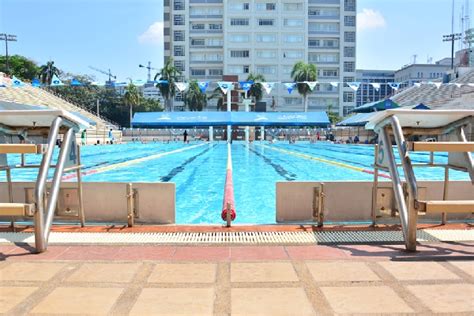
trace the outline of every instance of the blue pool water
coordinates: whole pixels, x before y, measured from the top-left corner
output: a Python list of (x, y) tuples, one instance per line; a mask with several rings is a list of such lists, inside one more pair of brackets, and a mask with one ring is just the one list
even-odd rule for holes
[[(125, 144), (109, 146), (83, 146), (81, 153), (84, 175), (82, 180), (94, 182), (174, 182), (176, 186), (176, 222), (180, 224), (221, 223), (220, 215), (227, 162), (227, 144), (222, 143), (193, 143), (189, 144), (175, 143)], [(356, 145), (341, 145), (321, 142), (316, 144), (305, 143), (289, 144), (281, 142), (275, 144), (257, 143), (247, 145), (242, 142), (233, 142), (232, 149), (234, 190), (236, 209), (238, 213), (235, 223), (275, 223), (275, 181), (373, 181), (373, 175), (360, 170), (372, 171), (374, 146)], [(415, 172), (418, 180), (442, 180), (444, 176), (444, 168), (416, 168)], [(36, 169), (14, 169), (11, 175), (15, 181), (33, 181), (36, 177)], [(414, 163), (425, 163), (429, 161), (429, 153), (410, 154)], [(455, 171), (450, 171), (450, 180), (468, 180), (467, 174)], [(434, 162), (446, 162), (447, 154), (437, 154)], [(28, 156), (27, 163), (39, 163), (40, 156)], [(19, 156), (9, 156), (9, 163), (19, 163)], [(4, 181), (4, 175), (0, 174), (0, 180)]]

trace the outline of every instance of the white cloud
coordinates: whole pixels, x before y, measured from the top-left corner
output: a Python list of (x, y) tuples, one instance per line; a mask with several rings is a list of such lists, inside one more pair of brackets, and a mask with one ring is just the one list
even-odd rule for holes
[(357, 30), (360, 31), (376, 29), (383, 28), (386, 26), (386, 22), (384, 17), (383, 16), (380, 11), (378, 11), (371, 9), (363, 9), (362, 12), (357, 13)]
[(151, 24), (145, 32), (138, 36), (138, 42), (142, 44), (162, 44), (163, 42), (163, 22), (158, 21)]

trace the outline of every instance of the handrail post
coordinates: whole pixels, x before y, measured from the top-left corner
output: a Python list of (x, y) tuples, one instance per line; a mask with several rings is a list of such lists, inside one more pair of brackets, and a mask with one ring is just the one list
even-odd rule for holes
[(63, 121), (61, 117), (56, 117), (51, 125), (48, 137), (48, 146), (46, 151), (43, 156), (37, 177), (35, 190), (36, 210), (34, 217), (35, 227), (35, 245), (38, 252), (42, 252), (46, 250), (46, 242), (44, 238), (44, 220), (45, 198), (44, 200), (46, 182), (56, 141), (62, 121)]

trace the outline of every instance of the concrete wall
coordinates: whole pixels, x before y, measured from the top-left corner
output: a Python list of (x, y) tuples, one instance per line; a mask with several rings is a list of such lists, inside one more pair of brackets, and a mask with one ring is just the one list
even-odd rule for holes
[[(325, 204), (325, 220), (332, 221), (371, 221), (372, 197), (372, 182), (350, 182), (342, 181), (340, 182), (324, 182)], [(277, 222), (305, 221), (312, 221), (313, 207), (313, 189), (319, 182), (276, 182), (276, 212)], [(449, 183), (449, 199), (454, 200), (474, 200), (474, 187), (470, 182), (464, 181), (453, 181)], [(430, 200), (442, 200), (443, 185), (443, 181), (418, 181), (419, 187), (427, 189), (421, 194), (426, 194), (426, 199)], [(447, 218), (463, 218), (472, 217), (471, 214), (452, 214)], [(378, 186), (390, 188), (391, 182), (381, 182)], [(440, 218), (439, 214), (431, 214), (424, 218)]]
[[(94, 182), (83, 182), (83, 196), (85, 216), (87, 222), (101, 221), (108, 222), (127, 222), (127, 210), (126, 183)], [(160, 224), (175, 224), (175, 183), (133, 183), (133, 188), (138, 191), (138, 211), (139, 217), (135, 219), (137, 223)], [(25, 202), (25, 188), (34, 188), (34, 182), (15, 182), (13, 188), (14, 202)], [(8, 202), (7, 185), (3, 181), (0, 185), (0, 202)], [(61, 188), (70, 188), (75, 187), (76, 183), (63, 183)]]

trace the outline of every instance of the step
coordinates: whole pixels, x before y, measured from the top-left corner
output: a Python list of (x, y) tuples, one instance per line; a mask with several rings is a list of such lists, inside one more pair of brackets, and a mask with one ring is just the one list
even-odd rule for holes
[(40, 144), (0, 144), (0, 154), (39, 154), (44, 152), (46, 147), (46, 145)]
[(33, 216), (34, 214), (35, 206), (34, 204), (20, 203), (0, 203), (0, 216)]
[(424, 211), (428, 213), (474, 213), (474, 200), (433, 200), (429, 201), (418, 201), (420, 204), (421, 211)]
[(408, 145), (409, 150), (414, 151), (439, 152), (474, 152), (474, 142), (409, 142)]

